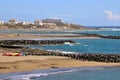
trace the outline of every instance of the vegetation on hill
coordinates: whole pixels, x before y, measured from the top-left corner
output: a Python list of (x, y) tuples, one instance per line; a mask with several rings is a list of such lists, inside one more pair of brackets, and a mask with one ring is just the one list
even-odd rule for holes
[[(44, 26), (32, 24), (23, 25), (22, 23), (12, 24), (5, 23), (5, 24), (0, 25), (0, 29), (2, 26), (5, 26), (10, 29), (12, 28), (15, 29), (24, 29), (28, 28), (26, 29), (31, 28), (48, 28), (48, 29), (52, 26), (48, 27), (47, 27), (43, 25)], [(63, 29), (83, 29), (84, 27), (84, 26), (76, 24), (62, 23), (61, 21), (60, 23), (56, 23), (55, 22), (56, 26), (54, 26), (53, 30), (54, 28)]]
[(57, 23), (55, 24), (59, 27), (65, 27), (69, 29), (80, 29), (84, 28), (84, 26), (76, 24), (66, 23)]

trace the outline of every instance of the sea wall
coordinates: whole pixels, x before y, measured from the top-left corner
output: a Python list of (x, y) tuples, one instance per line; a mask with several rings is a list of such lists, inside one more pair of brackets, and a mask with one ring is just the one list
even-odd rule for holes
[(73, 33), (78, 35), (76, 36), (83, 37), (96, 37), (100, 38), (113, 39), (120, 39), (120, 36), (107, 35), (96, 34), (84, 33)]
[(0, 46), (5, 46), (3, 47), (8, 46), (13, 46), (11, 45), (15, 46), (13, 45), (20, 46), (25, 46), (28, 45), (26, 46), (31, 45), (45, 45), (58, 44), (64, 44), (65, 42), (72, 43), (76, 43), (74, 41), (70, 40), (0, 40)]
[[(90, 61), (105, 62), (111, 62), (120, 63), (120, 54), (80, 54), (76, 53), (75, 55), (75, 53), (71, 54), (67, 54), (60, 52), (50, 51), (42, 50), (34, 49), (26, 48), (22, 47), (24, 48), (19, 51), (22, 52), (27, 56), (27, 55), (38, 56), (42, 56), (40, 55), (45, 56), (49, 56), (47, 55), (52, 56), (62, 56), (72, 58), (77, 60)], [(0, 40), (0, 47), (3, 46), (5, 47), (3, 48), (8, 48), (8, 47), (12, 49), (13, 47), (11, 46), (17, 45), (19, 47), (22, 45), (47, 45), (56, 44), (54, 45), (59, 44), (64, 44), (65, 42), (74, 43), (75, 43), (74, 41), (70, 40)], [(17, 50), (16, 48), (15, 51)]]
[(120, 54), (77, 54), (79, 53), (75, 54), (67, 54), (60, 52), (47, 51), (43, 50), (43, 51), (39, 53), (37, 50), (37, 53), (34, 49), (34, 52), (30, 53), (26, 53), (26, 55), (30, 55), (35, 56), (33, 55), (38, 56), (42, 56), (40, 55), (45, 56), (60, 56), (69, 57), (73, 59), (85, 61), (90, 61), (103, 62), (110, 62), (119, 63), (120, 61)]
[(100, 35), (101, 38), (113, 39), (120, 39), (120, 36), (114, 36), (110, 35), (108, 36)]

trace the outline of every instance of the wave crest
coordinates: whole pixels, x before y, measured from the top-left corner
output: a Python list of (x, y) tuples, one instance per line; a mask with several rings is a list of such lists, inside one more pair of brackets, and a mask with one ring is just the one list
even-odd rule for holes
[(87, 67), (85, 68), (80, 68), (76, 69), (78, 68), (74, 69), (61, 69), (58, 71), (54, 71), (46, 73), (41, 73), (29, 74), (17, 75), (6, 77), (8, 78), (0, 79), (1, 80), (31, 80), (31, 78), (36, 77), (44, 77), (49, 75), (53, 75), (65, 73), (69, 73), (83, 70), (92, 70), (105, 69), (101, 67)]

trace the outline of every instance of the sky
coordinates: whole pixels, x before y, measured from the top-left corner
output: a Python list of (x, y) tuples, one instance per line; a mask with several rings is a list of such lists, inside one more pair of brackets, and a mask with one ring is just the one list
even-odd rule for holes
[(54, 18), (59, 18), (63, 20), (63, 22), (65, 22), (79, 24), (86, 26), (120, 26), (120, 0), (1, 0), (0, 3), (0, 20), (3, 20), (7, 22), (8, 20), (12, 18), (16, 18), (19, 21), (27, 21), (32, 22), (37, 19)]

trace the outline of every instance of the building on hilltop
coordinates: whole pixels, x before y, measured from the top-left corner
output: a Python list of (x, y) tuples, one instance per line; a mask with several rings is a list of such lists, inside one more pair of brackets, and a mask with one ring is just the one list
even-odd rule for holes
[(33, 24), (31, 22), (27, 22), (23, 21), (22, 23), (21, 21), (22, 25), (28, 25)]
[(54, 23), (43, 23), (43, 27), (44, 26), (48, 28), (52, 27), (56, 27), (56, 24)]
[(35, 25), (39, 25), (42, 26), (43, 24), (41, 20), (35, 20), (34, 23)]
[(60, 19), (54, 19), (50, 18), (52, 19), (43, 19), (42, 22), (45, 23), (61, 23), (63, 21)]
[(11, 19), (7, 22), (10, 24), (18, 24), (18, 21), (15, 19)]

